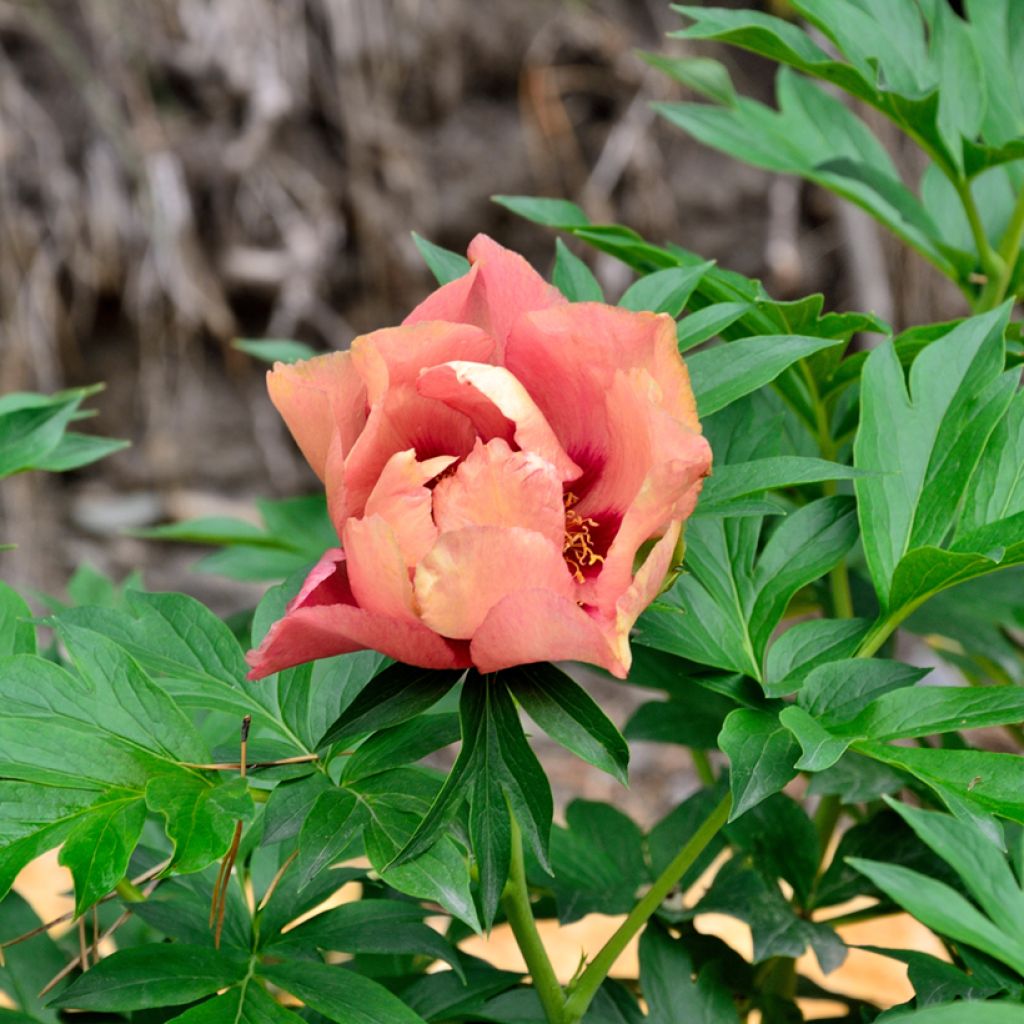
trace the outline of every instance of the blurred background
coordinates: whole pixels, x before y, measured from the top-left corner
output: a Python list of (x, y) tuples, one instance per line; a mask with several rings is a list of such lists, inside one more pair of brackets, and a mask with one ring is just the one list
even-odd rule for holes
[[(524, 253), (544, 273), (551, 268), (554, 237), (490, 203), (491, 193), (558, 195), (579, 201), (593, 219), (623, 222), (656, 241), (673, 240), (764, 282), (779, 299), (824, 289), (830, 308), (870, 309), (898, 324), (961, 313), (957, 296), (923, 263), (881, 237), (865, 217), (811, 187), (758, 171), (705, 148), (654, 117), (650, 100), (686, 97), (684, 89), (640, 60), (638, 49), (680, 53), (684, 44), (664, 37), (681, 23), (662, 0), (177, 0), (0, 0), (0, 392), (106, 382), (108, 390), (91, 400), (97, 432), (130, 439), (133, 448), (73, 475), (26, 474), (8, 481), (0, 495), (0, 532), (17, 550), (0, 553), (0, 574), (16, 586), (60, 593), (74, 567), (85, 562), (119, 578), (140, 565), (150, 588), (189, 590), (226, 614), (250, 603), (259, 589), (186, 572), (196, 552), (124, 536), (125, 529), (207, 514), (251, 516), (252, 497), (297, 494), (315, 484), (264, 396), (263, 366), (229, 346), (233, 337), (296, 337), (320, 349), (345, 347), (357, 333), (396, 322), (433, 286), (409, 231), (461, 252), (479, 230)], [(772, 68), (734, 50), (720, 51), (742, 91), (770, 102)], [(581, 250), (612, 298), (628, 284), (628, 271), (610, 259)], [(912, 159), (882, 127), (898, 161)]]

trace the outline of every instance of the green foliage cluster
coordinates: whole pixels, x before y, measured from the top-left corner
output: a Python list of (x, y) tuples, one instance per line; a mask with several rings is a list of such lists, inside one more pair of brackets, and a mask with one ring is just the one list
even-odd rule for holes
[[(630, 682), (652, 693), (620, 731), (564, 668), (533, 664), (491, 676), (412, 669), (367, 651), (303, 665), (248, 684), (242, 650), (260, 640), (332, 537), (322, 499), (261, 503), (262, 526), (211, 518), (159, 529), (151, 536), (218, 546), (203, 569), (274, 584), (254, 611), (225, 623), (195, 600), (80, 574), (42, 620), (11, 587), (0, 584), (0, 985), (15, 1008), (0, 1011), (13, 1024), (58, 1021), (70, 1009), (108, 1020), (340, 1024), (641, 1024), (801, 1021), (800, 1000), (827, 998), (844, 1007), (832, 1020), (862, 1024), (1020, 1024), (1024, 1019), (1024, 656), (1024, 405), (1011, 297), (1020, 287), (1024, 86), (1011, 54), (1024, 22), (1011, 0), (968, 1), (966, 22), (935, 0), (794, 0), (795, 9), (828, 40), (826, 49), (795, 24), (746, 11), (687, 6), (688, 36), (732, 41), (781, 62), (779, 114), (736, 95), (722, 66), (703, 58), (654, 61), (714, 101), (665, 111), (701, 139), (771, 168), (801, 174), (861, 204), (957, 281), (974, 307), (972, 317), (895, 334), (871, 314), (825, 312), (821, 295), (777, 303), (758, 284), (674, 245), (656, 246), (623, 226), (597, 224), (566, 200), (498, 197), (509, 210), (620, 259), (638, 274), (620, 304), (675, 317), (716, 467), (689, 522), (680, 572), (638, 622)], [(532, 748), (521, 714), (576, 757), (624, 782), (631, 741), (681, 745), (691, 751), (701, 786), (649, 829), (607, 804), (576, 799), (556, 825), (548, 779)], [(796, 959), (810, 949), (827, 976), (847, 956), (841, 926), (902, 910), (936, 932), (949, 956), (874, 947), (908, 966), (915, 998), (889, 1011), (837, 993), (797, 971)], [(64, 431), (84, 393), (0, 403), (0, 467), (70, 469), (74, 450), (103, 454)], [(56, 846), (73, 877), (79, 932), (52, 939), (10, 886), (25, 863)], [(535, 921), (571, 922), (591, 912), (626, 915), (614, 936), (563, 985), (553, 972)], [(814, 79), (839, 87), (898, 123), (932, 158), (919, 198), (904, 186), (861, 120)], [(528, 964), (529, 979), (468, 956), (459, 942), (507, 920)], [(584, 261), (559, 238), (552, 280), (571, 301), (605, 300)], [(950, 686), (898, 656), (899, 629), (921, 638), (964, 679)], [(731, 915), (751, 928), (752, 962), (694, 925), (705, 912)], [(441, 283), (465, 273), (465, 260), (417, 237), (422, 255)], [(639, 977), (609, 980), (615, 957), (639, 934)], [(292, 342), (243, 343), (252, 356), (288, 360), (307, 354)], [(94, 923), (118, 948), (98, 961), (89, 948)], [(349, 881), (362, 886), (358, 901), (323, 902)], [(951, 222), (949, 195), (962, 199), (967, 234)], [(870, 352), (850, 350), (863, 333), (880, 336)], [(448, 772), (432, 755), (458, 744)]]

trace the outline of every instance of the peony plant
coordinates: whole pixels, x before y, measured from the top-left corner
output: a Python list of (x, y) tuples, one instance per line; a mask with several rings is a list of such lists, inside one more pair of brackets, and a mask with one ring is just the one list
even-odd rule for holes
[[(514, 253), (480, 235), (464, 257), (416, 240), (440, 287), (403, 321), (319, 357), (297, 344), (245, 342), (246, 352), (271, 359), (269, 395), (323, 486), (321, 495), (260, 504), (263, 528), (216, 519), (167, 526), (153, 535), (220, 546), (205, 568), (273, 584), (257, 608), (226, 623), (194, 599), (79, 573), (41, 620), (13, 588), (0, 583), (0, 986), (12, 1024), (71, 1018), (216, 1024), (425, 1024), (638, 1024), (838, 1021), (896, 1024), (1018, 1024), (1024, 1020), (1024, 789), (1023, 734), (1024, 397), (1015, 299), (1020, 291), (1019, 122), (1009, 45), (1020, 27), (1009, 0), (969, 3), (965, 22), (939, 4), (795, 3), (834, 43), (827, 53), (790, 23), (755, 13), (686, 7), (691, 32), (756, 48), (809, 78), (784, 78), (786, 115), (811, 133), (813, 76), (833, 81), (909, 127), (972, 198), (975, 177), (994, 167), (1018, 188), (1001, 231), (972, 254), (938, 242), (973, 315), (898, 333), (870, 314), (823, 312), (822, 296), (777, 303), (756, 282), (616, 225), (599, 225), (566, 200), (499, 197), (505, 207), (621, 259), (638, 277), (613, 306), (579, 255), (558, 239), (551, 285)], [(576, 798), (558, 811), (533, 739), (541, 730), (592, 770), (626, 783), (631, 743), (684, 747), (695, 779), (681, 803), (636, 822), (612, 804)], [(86, 393), (0, 398), (0, 474), (81, 466), (117, 446), (66, 431)], [(73, 878), (74, 910), (42, 923), (12, 885), (34, 857), (54, 848)], [(688, 115), (779, 147), (772, 122), (725, 88), (708, 63), (672, 69), (717, 91), (725, 110)], [(853, 993), (839, 972), (856, 946), (908, 967), (907, 988)], [(594, 913), (612, 917), (607, 936), (564, 973), (551, 954), (551, 927)], [(912, 209), (890, 181), (831, 158), (812, 173), (868, 202)], [(932, 951), (864, 945), (853, 927), (903, 912), (934, 934)], [(620, 730), (595, 698), (598, 674), (646, 694)], [(526, 970), (499, 969), (471, 939), (502, 929), (514, 938)], [(752, 941), (739, 951), (713, 931), (714, 914), (741, 921)], [(912, 43), (924, 24), (947, 64)], [(903, 228), (924, 248), (923, 218), (907, 215)], [(984, 65), (969, 58), (979, 39), (990, 42)], [(970, 102), (963, 80), (983, 90), (987, 106)]]

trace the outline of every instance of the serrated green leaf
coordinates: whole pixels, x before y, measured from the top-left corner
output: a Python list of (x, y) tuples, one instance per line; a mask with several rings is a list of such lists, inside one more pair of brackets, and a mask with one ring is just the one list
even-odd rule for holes
[(503, 679), (515, 699), (538, 725), (553, 739), (588, 763), (603, 770), (625, 784), (628, 770), (629, 750), (620, 732), (599, 707), (573, 679), (547, 662), (513, 668), (503, 675)]
[(433, 274), (439, 285), (444, 285), (468, 273), (470, 268), (469, 262), (464, 256), (446, 249), (431, 242), (413, 231), (412, 236), (414, 243), (427, 266)]
[(738, 708), (726, 718), (719, 740), (719, 746), (730, 759), (730, 786), (733, 796), (733, 805), (729, 820), (733, 821), (766, 798), (779, 791), (797, 775), (794, 765), (799, 755), (799, 747), (791, 734), (779, 721), (777, 717), (766, 712)]
[(114, 1012), (125, 1012), (149, 1008), (180, 1005), (213, 993), (242, 980), (247, 970), (247, 960), (236, 953), (180, 944), (154, 944), (128, 948), (111, 954), (79, 977), (50, 1003), (55, 1007)]

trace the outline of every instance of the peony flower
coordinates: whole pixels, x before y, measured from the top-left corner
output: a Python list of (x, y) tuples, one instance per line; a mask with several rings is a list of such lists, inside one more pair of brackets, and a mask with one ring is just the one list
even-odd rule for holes
[(401, 662), (432, 668), (474, 667), (485, 673), (546, 659), (588, 661), (624, 678), (630, 665), (629, 633), (638, 616), (661, 589), (711, 463), (671, 317), (592, 303), (570, 304), (521, 258), (482, 235), (469, 247), (470, 272), (432, 293), (402, 324), (356, 338), (350, 349), (289, 365), (277, 364), (268, 376), (269, 395), (323, 485), (341, 547), (327, 551), (249, 661), (252, 680), (309, 660), (371, 647)]

